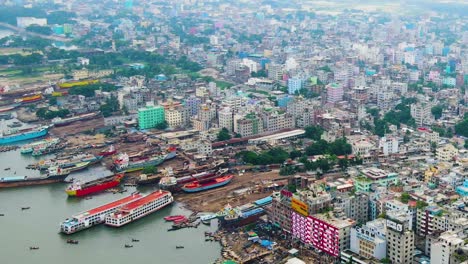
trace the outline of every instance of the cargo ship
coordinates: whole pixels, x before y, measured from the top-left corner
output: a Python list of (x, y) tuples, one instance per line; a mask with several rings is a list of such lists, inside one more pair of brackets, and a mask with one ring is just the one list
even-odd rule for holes
[(30, 128), (19, 130), (11, 130), (4, 132), (0, 132), (0, 144), (8, 144), (26, 140), (37, 138), (47, 135), (49, 127), (50, 126), (41, 126), (43, 127), (34, 128)]
[(114, 166), (116, 171), (121, 172), (125, 171), (126, 172), (131, 172), (141, 170), (148, 166), (156, 166), (161, 164), (165, 161), (174, 158), (176, 155), (176, 151), (172, 149), (169, 153), (152, 156), (134, 161), (130, 161), (129, 156), (125, 153), (120, 154), (118, 158), (114, 162)]
[(44, 176), (35, 177), (23, 176), (1, 177), (0, 180), (0, 188), (15, 187), (27, 186), (47, 184), (61, 182), (63, 182), (70, 172), (68, 170), (64, 170), (58, 169), (57, 171), (48, 174)]
[(114, 175), (102, 178), (87, 182), (83, 183), (79, 182), (74, 183), (67, 187), (66, 192), (69, 196), (75, 196), (79, 197), (103, 191), (114, 187), (120, 184), (121, 180), (124, 176), (122, 172), (121, 174)]
[(74, 164), (65, 168), (58, 166), (49, 167), (48, 169), (48, 173), (51, 174), (52, 174), (60, 170), (65, 170), (69, 172), (69, 173), (85, 169), (86, 168), (90, 165), (90, 162), (80, 162), (75, 164)]
[(254, 222), (258, 220), (261, 216), (265, 214), (265, 210), (263, 208), (259, 207), (255, 207), (247, 210), (242, 210), (240, 207), (239, 209), (234, 211), (235, 213), (227, 215), (221, 218), (220, 219), (221, 225), (224, 227), (240, 227)]
[(153, 192), (144, 197), (129, 203), (121, 207), (114, 212), (106, 216), (105, 220), (105, 224), (111, 226), (115, 227), (119, 227), (134, 221), (147, 215), (157, 211), (173, 202), (173, 198), (171, 193), (167, 191), (158, 190), (158, 191)]
[(113, 147), (115, 146), (111, 145), (108, 150), (99, 152), (99, 154), (97, 155), (105, 157), (113, 155), (117, 153), (117, 150)]
[(176, 178), (178, 177), (164, 177), (160, 179), (159, 183), (159, 187), (162, 189), (166, 190), (177, 191), (181, 189), (179, 188), (186, 184), (197, 180), (200, 181), (207, 180), (213, 178), (219, 177), (223, 175), (228, 172), (228, 169), (221, 169), (217, 171), (213, 170), (212, 170), (194, 174), (187, 176)]
[(56, 126), (65, 126), (77, 121), (81, 121), (91, 119), (99, 115), (101, 113), (99, 112), (95, 112), (91, 113), (74, 116), (69, 118), (63, 118), (57, 117), (53, 119), (52, 120), (52, 124), (54, 124)]
[(84, 212), (77, 214), (66, 220), (60, 224), (60, 231), (66, 234), (71, 234), (77, 232), (81, 230), (86, 229), (98, 224), (104, 223), (106, 216), (116, 211), (120, 207), (140, 199), (142, 198), (142, 195), (138, 193), (134, 193), (129, 196), (106, 204)]
[(203, 191), (219, 187), (226, 185), (231, 182), (234, 176), (232, 175), (225, 175), (227, 176), (223, 176), (219, 177), (203, 182), (196, 180), (190, 183), (184, 185), (181, 189), (186, 192), (190, 193)]
[(31, 153), (37, 148), (47, 148), (53, 145), (55, 145), (59, 143), (60, 141), (60, 139), (56, 138), (49, 138), (47, 139), (46, 139), (28, 144), (24, 145), (20, 148), (20, 153), (23, 154), (27, 154)]
[(37, 165), (40, 170), (46, 170), (51, 167), (55, 167), (66, 168), (73, 167), (77, 164), (83, 162), (89, 162), (88, 166), (98, 162), (102, 160), (103, 156), (95, 156), (91, 154), (79, 154), (81, 155), (70, 156), (72, 157), (67, 157), (56, 160), (48, 159), (50, 160), (41, 160)]

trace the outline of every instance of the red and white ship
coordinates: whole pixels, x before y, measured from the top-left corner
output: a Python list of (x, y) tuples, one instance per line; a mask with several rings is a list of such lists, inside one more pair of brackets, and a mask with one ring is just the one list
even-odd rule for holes
[(138, 200), (144, 197), (138, 193), (134, 193), (129, 196), (92, 209), (73, 216), (60, 224), (60, 231), (66, 234), (71, 234), (104, 222), (107, 215), (116, 211), (119, 207), (124, 206), (130, 203)]
[(153, 192), (144, 197), (123, 206), (116, 211), (106, 216), (105, 220), (105, 224), (111, 226), (115, 227), (119, 227), (134, 221), (147, 215), (157, 211), (173, 202), (173, 197), (171, 193), (167, 191), (158, 190), (158, 191)]

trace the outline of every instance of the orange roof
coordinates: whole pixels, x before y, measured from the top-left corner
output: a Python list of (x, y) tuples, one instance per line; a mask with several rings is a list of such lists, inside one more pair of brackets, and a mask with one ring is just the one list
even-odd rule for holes
[(90, 215), (94, 214), (99, 213), (106, 210), (117, 207), (121, 205), (129, 202), (133, 200), (139, 199), (143, 196), (141, 194), (137, 193), (138, 194), (133, 194), (124, 198), (121, 199), (95, 208), (88, 211), (86, 212), (90, 214)]
[(169, 192), (165, 191), (158, 190), (158, 191), (153, 192), (144, 197), (130, 203), (124, 206), (119, 210), (124, 211), (130, 211), (134, 209), (144, 205), (157, 199), (158, 199), (163, 196), (169, 194)]

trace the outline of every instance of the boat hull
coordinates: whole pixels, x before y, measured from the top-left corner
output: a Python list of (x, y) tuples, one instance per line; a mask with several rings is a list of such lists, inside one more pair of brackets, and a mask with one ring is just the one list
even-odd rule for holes
[(40, 179), (36, 179), (24, 181), (6, 182), (0, 182), (0, 188), (20, 187), (27, 186), (42, 185), (54, 183), (64, 182), (65, 178), (69, 175), (64, 175), (60, 176), (56, 176), (47, 178)]
[(142, 170), (146, 167), (149, 166), (157, 166), (161, 164), (165, 161), (173, 158), (176, 156), (176, 152), (172, 152), (170, 153), (169, 153), (164, 157), (159, 158), (145, 162), (129, 164), (126, 168), (122, 168), (116, 167), (117, 172), (132, 172)]
[(26, 140), (42, 137), (48, 134), (48, 129), (44, 128), (39, 131), (22, 133), (8, 136), (1, 137), (0, 140), (0, 144), (8, 144)]
[(204, 186), (197, 188), (190, 188), (182, 187), (181, 189), (186, 192), (191, 193), (204, 191), (209, 190), (215, 188), (221, 187), (226, 185), (232, 181), (232, 177), (231, 179), (218, 183), (217, 183), (210, 185)]
[(81, 190), (66, 190), (66, 192), (69, 196), (73, 196), (80, 197), (95, 193), (101, 192), (107, 189), (109, 189), (118, 186), (120, 183), (120, 181), (119, 181), (113, 180), (115, 181), (107, 182), (99, 185), (93, 186), (89, 186), (91, 187)]

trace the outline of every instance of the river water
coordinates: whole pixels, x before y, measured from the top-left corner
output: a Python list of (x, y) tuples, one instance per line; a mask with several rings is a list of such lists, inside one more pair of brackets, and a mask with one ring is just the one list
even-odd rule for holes
[[(59, 183), (49, 185), (0, 189), (0, 214), (4, 214), (0, 219), (0, 263), (10, 264), (35, 263), (59, 264), (106, 263), (142, 263), (147, 264), (184, 263), (204, 264), (213, 263), (220, 255), (220, 243), (204, 241), (204, 231), (212, 231), (209, 226), (201, 225), (197, 228), (191, 228), (168, 232), (171, 225), (163, 220), (164, 216), (176, 214), (191, 214), (177, 203), (120, 228), (113, 228), (103, 225), (98, 226), (67, 236), (59, 233), (59, 223), (72, 215), (130, 194), (135, 189), (127, 186), (128, 192), (121, 194), (104, 193), (93, 196), (93, 199), (68, 198), (65, 192), (66, 184)], [(33, 175), (39, 172), (25, 169), (26, 165), (37, 161), (34, 157), (22, 155), (17, 151), (0, 153), (0, 176), (9, 176), (16, 171), (16, 175)], [(111, 173), (102, 167), (94, 167), (69, 176), (79, 179), (90, 179)], [(79, 240), (79, 244), (75, 245), (65, 243), (68, 238)], [(143, 193), (151, 192), (152, 188), (137, 189)], [(39, 246), (40, 250), (29, 250), (29, 246)], [(124, 248), (124, 244), (132, 244), (134, 248)], [(176, 245), (183, 245), (185, 249), (175, 249)], [(22, 211), (20, 207), (32, 207), (28, 210)], [(132, 238), (140, 239), (140, 242), (131, 242)], [(11, 170), (4, 171), (9, 166)]]

